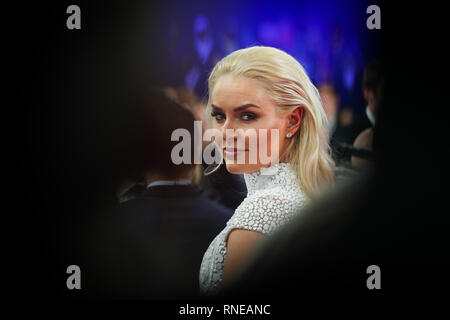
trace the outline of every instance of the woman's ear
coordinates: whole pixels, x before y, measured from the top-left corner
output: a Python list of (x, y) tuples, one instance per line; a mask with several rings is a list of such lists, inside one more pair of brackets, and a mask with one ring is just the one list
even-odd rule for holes
[(288, 124), (286, 133), (286, 137), (289, 138), (293, 136), (298, 130), (300, 127), (302, 121), (304, 110), (304, 108), (299, 106), (291, 112), (288, 116)]

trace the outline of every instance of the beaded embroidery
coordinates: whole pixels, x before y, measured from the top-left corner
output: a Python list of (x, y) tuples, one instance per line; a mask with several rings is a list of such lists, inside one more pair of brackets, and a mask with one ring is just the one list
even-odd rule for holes
[(266, 235), (270, 235), (280, 227), (286, 223), (307, 203), (308, 199), (301, 189), (297, 182), (295, 173), (289, 163), (279, 163), (254, 173), (244, 175), (247, 188), (247, 196), (235, 211), (224, 229), (212, 242), (205, 253), (201, 264), (199, 278), (201, 292), (205, 294), (215, 294), (221, 289), (221, 281), (227, 248), (227, 241), (230, 231), (237, 228), (256, 231)]

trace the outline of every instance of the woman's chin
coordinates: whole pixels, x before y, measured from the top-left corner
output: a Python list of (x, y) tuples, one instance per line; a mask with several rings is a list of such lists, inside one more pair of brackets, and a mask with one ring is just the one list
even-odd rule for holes
[(261, 165), (257, 164), (242, 164), (230, 163), (226, 163), (226, 165), (227, 171), (233, 174), (239, 174), (250, 173), (258, 171), (261, 167)]

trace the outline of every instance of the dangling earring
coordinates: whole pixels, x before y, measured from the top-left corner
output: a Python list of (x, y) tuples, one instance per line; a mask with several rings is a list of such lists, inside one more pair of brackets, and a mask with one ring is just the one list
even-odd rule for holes
[(215, 163), (218, 164), (214, 167), (211, 163), (204, 171), (204, 175), (207, 176), (213, 173), (219, 169), (224, 160), (222, 152), (219, 151), (219, 148), (217, 142), (214, 141), (205, 148), (207, 148), (212, 145), (216, 150), (215, 151), (219, 153), (220, 159), (219, 163)]
[(287, 138), (290, 138), (292, 135), (291, 131), (290, 133), (289, 131), (286, 135)]

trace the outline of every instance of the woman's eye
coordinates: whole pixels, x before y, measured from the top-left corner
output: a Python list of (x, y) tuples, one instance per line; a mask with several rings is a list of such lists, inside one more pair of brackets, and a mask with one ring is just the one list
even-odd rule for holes
[(217, 122), (220, 122), (224, 120), (225, 118), (225, 116), (223, 114), (215, 112), (212, 112), (211, 115), (211, 117), (215, 118)]
[(256, 115), (253, 113), (249, 112), (245, 112), (241, 114), (241, 119), (245, 121), (250, 121), (256, 119)]

